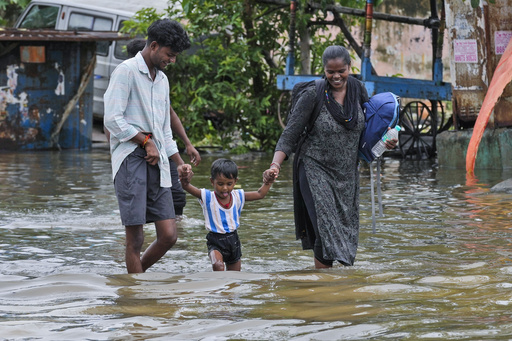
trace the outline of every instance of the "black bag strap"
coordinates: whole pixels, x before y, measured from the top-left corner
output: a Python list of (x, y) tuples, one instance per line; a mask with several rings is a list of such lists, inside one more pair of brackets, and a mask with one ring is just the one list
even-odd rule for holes
[(315, 104), (312, 115), (306, 127), (306, 133), (310, 131), (314, 125), (315, 122), (318, 117), (323, 103), (323, 99), (325, 88), (325, 80), (322, 78), (315, 80), (316, 96), (315, 100)]

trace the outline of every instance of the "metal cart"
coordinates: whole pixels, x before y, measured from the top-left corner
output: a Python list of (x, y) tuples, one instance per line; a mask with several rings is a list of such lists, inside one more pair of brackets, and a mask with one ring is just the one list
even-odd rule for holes
[[(361, 59), (361, 73), (355, 76), (363, 82), (370, 96), (383, 92), (392, 92), (402, 98), (419, 99), (426, 99), (429, 103), (422, 100), (414, 100), (406, 103), (401, 110), (400, 124), (402, 128), (399, 137), (399, 147), (403, 158), (424, 158), (434, 156), (436, 135), (449, 127), (450, 120), (445, 124), (445, 111), (441, 101), (450, 101), (452, 97), (452, 85), (443, 81), (442, 51), (445, 26), (444, 0), (440, 4), (440, 16), (436, 0), (430, 0), (431, 16), (425, 19), (421, 19), (373, 12), (373, 0), (367, 0), (365, 11), (334, 5), (327, 9), (335, 13), (335, 19), (339, 17), (339, 13), (361, 16), (365, 17), (364, 41), (361, 48), (347, 30), (343, 30), (349, 42)], [(379, 76), (375, 73), (370, 58), (371, 53), (372, 23), (374, 19), (418, 25), (431, 29), (433, 62), (432, 79), (428, 80), (395, 77)], [(289, 52), (287, 57), (285, 75), (277, 75), (277, 88), (284, 91), (281, 96), (278, 105), (278, 113), (280, 121), (283, 126), (285, 122), (285, 103), (289, 97), (289, 92), (296, 83), (310, 80), (322, 77), (318, 75), (294, 75), (295, 19), (296, 1), (292, 0), (290, 5), (291, 15)]]

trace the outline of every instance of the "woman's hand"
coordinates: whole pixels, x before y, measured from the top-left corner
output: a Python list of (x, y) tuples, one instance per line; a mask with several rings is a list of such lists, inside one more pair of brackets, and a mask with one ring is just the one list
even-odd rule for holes
[(273, 184), (278, 175), (279, 171), (277, 168), (272, 168), (264, 171), (263, 176), (263, 182), (268, 185), (268, 184)]
[[(396, 148), (396, 147), (398, 143), (398, 139), (389, 139), (391, 140), (386, 140), (385, 143), (386, 147), (388, 150), (392, 150), (392, 149)], [(388, 131), (392, 129), (388, 127)]]

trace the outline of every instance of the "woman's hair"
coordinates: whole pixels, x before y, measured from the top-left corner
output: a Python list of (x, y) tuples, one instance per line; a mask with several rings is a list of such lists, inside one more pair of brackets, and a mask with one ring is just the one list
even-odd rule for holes
[(180, 53), (185, 50), (189, 48), (191, 44), (188, 36), (186, 32), (181, 25), (177, 22), (173, 20), (167, 19), (159, 19), (152, 23), (149, 27), (147, 31), (148, 39), (148, 43), (155, 41), (162, 47), (170, 47), (172, 51), (176, 53)]
[(347, 66), (351, 66), (351, 59), (350, 55), (348, 51), (345, 47), (338, 45), (334, 45), (327, 47), (324, 51), (322, 58), (324, 68), (326, 64), (331, 60), (339, 58), (343, 60)]
[(238, 179), (238, 168), (235, 162), (231, 160), (227, 159), (217, 159), (212, 163), (211, 168), (211, 178), (214, 179), (219, 175), (223, 175), (225, 177), (229, 179)]

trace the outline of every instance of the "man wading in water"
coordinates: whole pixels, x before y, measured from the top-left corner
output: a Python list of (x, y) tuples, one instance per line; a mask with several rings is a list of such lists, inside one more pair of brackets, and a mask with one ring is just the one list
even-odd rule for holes
[[(118, 65), (112, 74), (109, 86), (104, 96), (105, 110), (104, 125), (110, 133), (110, 146), (114, 184), (119, 205), (122, 223), (125, 227), (126, 237), (125, 261), (129, 273), (140, 273), (145, 271), (155, 263), (177, 242), (177, 232), (171, 190), (171, 180), (168, 157), (176, 163), (180, 175), (185, 171), (192, 174), (190, 165), (184, 164), (172, 135), (170, 124), (170, 114), (169, 85), (167, 77), (162, 71), (169, 63), (174, 63), (178, 54), (190, 47), (190, 41), (186, 33), (179, 23), (166, 19), (156, 21), (147, 29), (148, 38), (145, 48), (134, 58), (129, 59)], [(155, 222), (157, 239), (140, 255), (144, 239), (143, 224)]]

